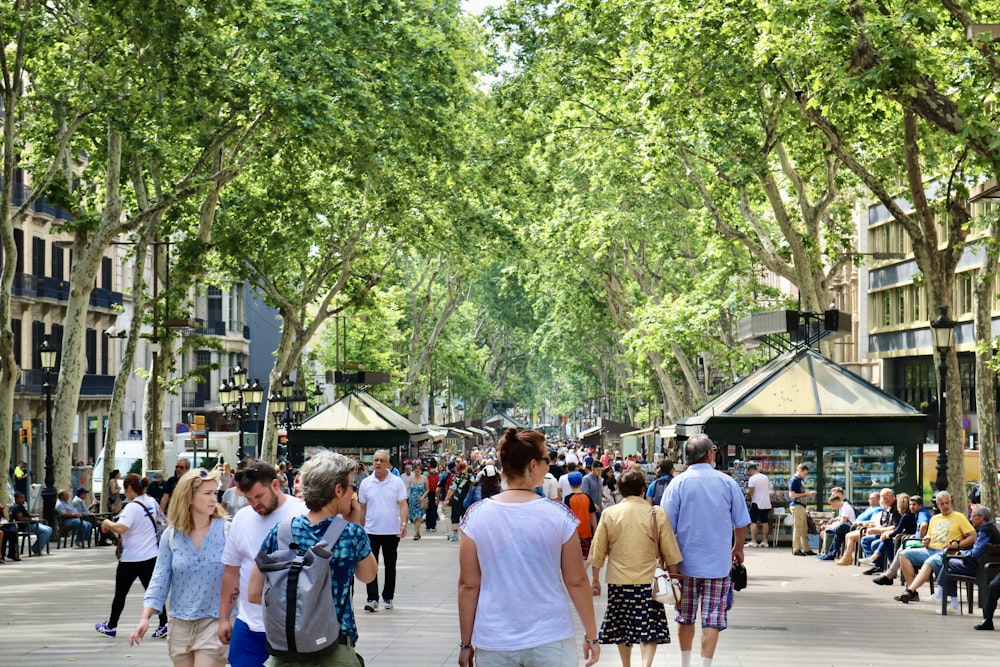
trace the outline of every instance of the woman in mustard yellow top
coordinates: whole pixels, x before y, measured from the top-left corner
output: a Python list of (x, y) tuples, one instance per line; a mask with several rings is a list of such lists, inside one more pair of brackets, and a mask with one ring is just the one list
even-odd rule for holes
[(658, 644), (671, 642), (665, 607), (651, 599), (651, 584), (656, 563), (656, 544), (654, 540), (652, 512), (656, 513), (660, 551), (669, 571), (675, 573), (682, 558), (674, 532), (662, 508), (651, 508), (644, 496), (646, 488), (645, 474), (640, 470), (630, 470), (622, 474), (618, 485), (623, 501), (604, 510), (592, 543), (588, 562), (593, 568), (593, 585), (595, 592), (600, 590), (600, 572), (607, 560), (608, 601), (599, 639), (602, 644), (617, 644), (623, 667), (631, 667), (632, 645), (640, 644), (643, 667), (651, 667)]

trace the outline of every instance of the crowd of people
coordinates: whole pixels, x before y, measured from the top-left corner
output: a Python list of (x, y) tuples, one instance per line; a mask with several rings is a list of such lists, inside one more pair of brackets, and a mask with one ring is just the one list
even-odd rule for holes
[[(399, 542), (412, 535), (414, 542), (444, 522), (448, 541), (458, 544), (460, 665), (542, 664), (558, 666), (596, 663), (602, 645), (616, 645), (623, 665), (631, 665), (632, 647), (639, 644), (642, 665), (650, 665), (658, 646), (671, 641), (666, 607), (649, 596), (651, 578), (658, 565), (684, 580), (684, 602), (673, 611), (680, 626), (681, 665), (690, 665), (695, 620), (701, 616), (703, 664), (709, 664), (732, 601), (729, 568), (743, 559), (742, 536), (749, 521), (741, 494), (730, 477), (714, 470), (715, 447), (706, 437), (688, 441), (688, 471), (676, 477), (673, 462), (663, 461), (651, 483), (639, 457), (590, 450), (528, 430), (509, 429), (494, 448), (450, 457), (394, 462), (388, 450), (375, 451), (369, 464), (321, 449), (297, 470), (251, 458), (234, 470), (225, 464), (206, 471), (180, 458), (171, 477), (112, 474), (104, 490), (122, 497), (112, 517), (95, 515), (86, 488), (59, 492), (60, 524), (79, 547), (96, 531), (117, 545), (115, 578), (109, 614), (93, 626), (102, 636), (117, 638), (129, 591), (138, 579), (144, 590), (141, 615), (123, 631), (131, 645), (150, 637), (164, 640), (172, 663), (187, 666), (359, 666), (357, 622), (351, 600), (355, 580), (366, 585), (366, 613), (393, 610)], [(339, 628), (330, 650), (299, 655), (276, 650), (262, 602), (268, 588), (262, 564), (289, 545), (301, 554), (318, 547), (328, 548), (331, 592)], [(723, 493), (730, 504), (721, 513), (703, 506), (703, 500)], [(596, 618), (593, 598), (605, 594), (609, 597), (604, 619)], [(50, 536), (39, 523), (34, 548), (43, 551)], [(528, 603), (539, 613), (511, 616), (508, 609)], [(694, 538), (694, 525), (712, 533), (712, 544)], [(27, 511), (19, 493), (12, 508), (18, 518)], [(585, 630), (581, 643), (574, 634), (574, 614)], [(513, 565), (524, 576), (506, 576)]]
[[(630, 667), (637, 644), (640, 664), (650, 667), (659, 646), (672, 642), (667, 613), (675, 617), (681, 667), (692, 665), (696, 622), (701, 625), (700, 665), (710, 666), (734, 598), (733, 569), (743, 563), (744, 549), (768, 546), (771, 507), (769, 479), (752, 463), (745, 489), (716, 466), (717, 448), (707, 436), (694, 436), (685, 443), (686, 468), (679, 474), (673, 461), (659, 461), (655, 474), (638, 457), (588, 449), (529, 430), (507, 429), (495, 448), (447, 457), (394, 462), (389, 451), (374, 451), (370, 465), (323, 449), (312, 455), (298, 471), (250, 458), (235, 471), (224, 465), (206, 471), (181, 458), (169, 480), (111, 476), (125, 498), (116, 517), (97, 520), (86, 505), (87, 489), (59, 493), (60, 522), (81, 547), (95, 525), (120, 544), (109, 616), (94, 626), (101, 635), (116, 637), (129, 590), (137, 578), (145, 589), (142, 613), (127, 638), (134, 644), (148, 636), (164, 639), (174, 665), (360, 666), (356, 617), (351, 601), (355, 580), (366, 585), (365, 613), (394, 610), (399, 541), (437, 532), (439, 521), (458, 548), (459, 663), (462, 667), (504, 665), (560, 665), (595, 664), (602, 645), (615, 645), (622, 665)], [(975, 506), (968, 517), (952, 510), (950, 495), (942, 490), (935, 496), (936, 515), (924, 509), (921, 496), (897, 495), (889, 488), (871, 494), (867, 509), (856, 511), (841, 488), (833, 488), (827, 500), (834, 514), (817, 529), (829, 535), (829, 548), (816, 555), (808, 548), (805, 503), (816, 494), (805, 487), (808, 468), (803, 464), (789, 482), (794, 554), (852, 566), (857, 550), (875, 584), (888, 585), (901, 575), (907, 585), (895, 599), (905, 604), (918, 599), (920, 586), (933, 579), (957, 607), (955, 585), (941, 587), (943, 574), (975, 575), (976, 560), (988, 544), (1000, 544), (1000, 534), (987, 507)], [(275, 649), (262, 603), (266, 587), (261, 561), (288, 546), (303, 553), (316, 546), (328, 548), (331, 592), (339, 628), (336, 642), (323, 654), (293, 655)], [(665, 605), (651, 596), (651, 582), (658, 567), (680, 580), (680, 602)], [(989, 630), (1000, 593), (1000, 575), (991, 582), (978, 629)], [(596, 617), (593, 599), (604, 594), (607, 600), (603, 620)], [(49, 536), (39, 532), (34, 548), (43, 549)], [(25, 510), (19, 493), (13, 509), (18, 516)], [(511, 614), (509, 609), (531, 607), (533, 614)], [(331, 545), (323, 540), (340, 520)], [(585, 633), (575, 637), (574, 614)], [(949, 551), (962, 557), (944, 560)]]

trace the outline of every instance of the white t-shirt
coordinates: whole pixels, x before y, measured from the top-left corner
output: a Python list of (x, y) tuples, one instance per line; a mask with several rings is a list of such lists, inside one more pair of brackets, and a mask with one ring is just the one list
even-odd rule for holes
[(304, 502), (300, 499), (284, 494), (284, 502), (271, 514), (261, 516), (249, 505), (238, 511), (232, 521), (222, 558), (223, 564), (227, 566), (240, 566), (238, 616), (253, 632), (264, 632), (264, 626), (262, 606), (248, 602), (247, 593), (254, 560), (271, 528), (280, 521), (304, 514), (307, 510)]
[(121, 535), (122, 541), (121, 561), (130, 562), (140, 562), (155, 558), (158, 554), (158, 546), (154, 526), (143, 507), (148, 508), (155, 519), (156, 501), (146, 495), (142, 495), (125, 504), (117, 522), (128, 527), (127, 531)]
[(548, 499), (559, 500), (559, 484), (555, 477), (552, 473), (546, 473), (542, 486), (543, 492)]
[(566, 455), (565, 459), (567, 463), (573, 462), (579, 465), (581, 462), (580, 457), (577, 455), (576, 450), (571, 450), (567, 452), (566, 451)]
[(856, 519), (856, 513), (853, 507), (850, 503), (844, 502), (842, 506), (839, 511), (839, 516), (847, 519), (847, 523), (854, 523)]
[(405, 484), (399, 477), (389, 474), (380, 482), (374, 474), (365, 478), (359, 486), (358, 499), (361, 504), (365, 505), (365, 531), (371, 535), (397, 535), (401, 531), (399, 502), (407, 500), (408, 496)]
[(748, 479), (747, 486), (751, 495), (751, 502), (756, 504), (759, 509), (771, 509), (772, 507), (770, 496), (770, 486), (768, 477), (762, 473), (757, 472)]
[[(476, 505), (462, 518), (461, 531), (475, 543), (482, 576), (472, 640), (477, 648), (499, 651), (523, 650), (574, 637), (574, 628), (570, 602), (563, 584), (561, 565), (562, 546), (570, 539), (577, 539), (577, 519), (564, 504), (544, 498), (522, 503), (509, 503), (490, 498)], [(530, 613), (512, 613), (512, 610), (530, 610)]]

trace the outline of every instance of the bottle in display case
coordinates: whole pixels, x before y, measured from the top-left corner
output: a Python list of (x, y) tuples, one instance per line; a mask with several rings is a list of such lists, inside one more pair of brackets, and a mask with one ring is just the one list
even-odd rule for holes
[(881, 446), (877, 447), (861, 447), (849, 448), (847, 454), (847, 462), (850, 473), (849, 497), (852, 503), (860, 507), (867, 505), (869, 495), (873, 492), (877, 492), (886, 487), (891, 488), (895, 485), (895, 465), (892, 446)]

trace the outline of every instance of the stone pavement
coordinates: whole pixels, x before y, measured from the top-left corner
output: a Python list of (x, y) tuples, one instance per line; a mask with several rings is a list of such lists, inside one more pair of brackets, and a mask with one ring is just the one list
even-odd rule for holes
[[(794, 558), (788, 549), (747, 549), (750, 586), (737, 595), (728, 630), (722, 633), (714, 665), (724, 667), (832, 666), (837, 667), (941, 667), (996, 664), (1000, 648), (1000, 632), (977, 632), (972, 629), (979, 615), (936, 616), (937, 605), (925, 601), (904, 605), (892, 599), (902, 588), (876, 586), (855, 567), (841, 567), (811, 558)], [(132, 589), (116, 640), (100, 636), (93, 629), (94, 623), (106, 620), (112, 597), (115, 562), (112, 548), (58, 550), (53, 547), (49, 556), (0, 565), (0, 667), (50, 667), (60, 665), (87, 667), (169, 665), (165, 641), (146, 638), (139, 647), (129, 647), (127, 637), (140, 612), (142, 589), (137, 583)], [(455, 599), (458, 547), (439, 532), (416, 542), (409, 538), (402, 544), (395, 610), (364, 613), (364, 587), (359, 587), (355, 596), (361, 638), (358, 648), (370, 667), (426, 667), (457, 664), (458, 625)], [(654, 664), (660, 667), (680, 665), (677, 643), (659, 647)], [(615, 646), (603, 646), (600, 666), (620, 665)], [(603, 598), (597, 600), (598, 619), (603, 615)], [(512, 609), (511, 613), (531, 613), (531, 609)], [(632, 660), (639, 665), (638, 647)]]

